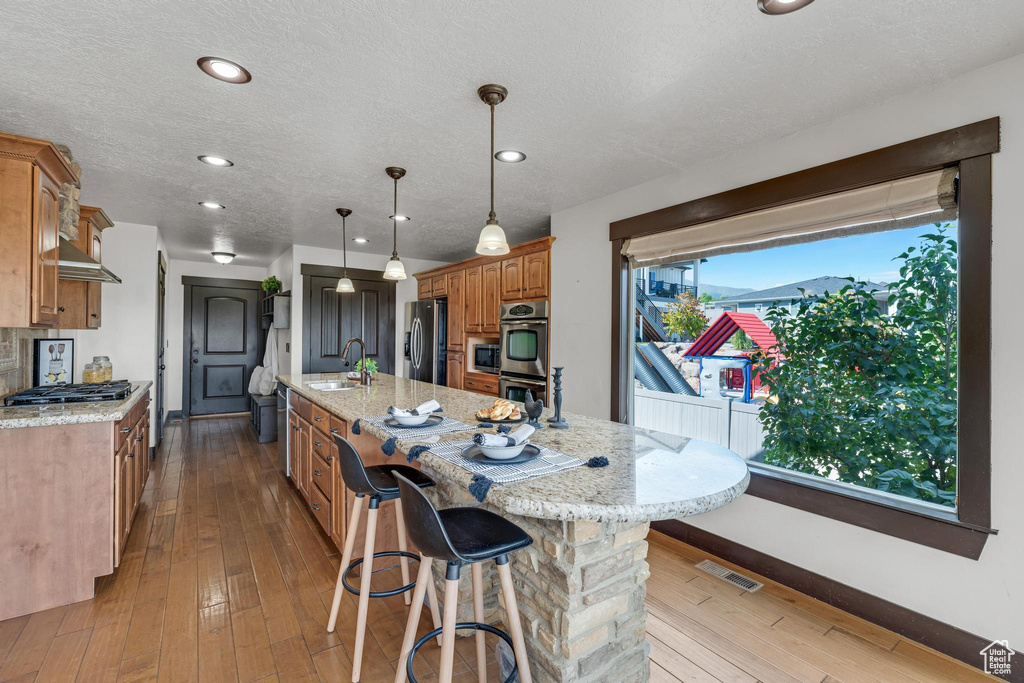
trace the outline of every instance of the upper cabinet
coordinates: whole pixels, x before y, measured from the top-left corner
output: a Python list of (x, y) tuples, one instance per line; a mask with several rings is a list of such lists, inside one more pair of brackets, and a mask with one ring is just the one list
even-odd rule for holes
[(501, 297), (502, 301), (514, 301), (522, 298), (522, 290), (523, 274), (522, 270), (523, 264), (523, 257), (517, 256), (518, 257), (508, 258), (501, 262)]
[(482, 266), (482, 283), (481, 298), (482, 332), (497, 334), (499, 330), (501, 275), (501, 264), (497, 262), (491, 262)]
[[(58, 327), (62, 329), (77, 329), (98, 328), (101, 324), (101, 283), (69, 280), (61, 280), (59, 294)], [(82, 206), (80, 210), (79, 225), (79, 238), (72, 243), (98, 262), (102, 262), (102, 231), (114, 225), (101, 208)]]
[(467, 333), (482, 332), (483, 323), (481, 302), (482, 290), (482, 267), (478, 265), (465, 269), (465, 308), (464, 326)]
[(522, 256), (522, 281), (520, 293), (522, 299), (535, 299), (548, 298), (550, 294), (549, 283), (549, 250), (544, 250)]
[(51, 142), (0, 133), (0, 244), (0, 288), (5, 294), (0, 300), (0, 327), (56, 327), (59, 316), (59, 289), (58, 272), (60, 189), (64, 183), (78, 183), (72, 168)]
[(448, 274), (448, 311), (447, 315), (448, 325), (448, 350), (463, 350), (464, 346), (465, 320), (465, 271), (460, 270)]
[(419, 279), (417, 284), (418, 288), (418, 299), (426, 299), (432, 297), (432, 281), (429, 277), (424, 279), (420, 280)]

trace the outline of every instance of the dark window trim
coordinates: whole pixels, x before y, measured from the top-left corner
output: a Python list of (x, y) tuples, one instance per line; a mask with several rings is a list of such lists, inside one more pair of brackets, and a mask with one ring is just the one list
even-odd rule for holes
[(960, 298), (968, 304), (960, 310), (960, 387), (958, 457), (971, 466), (959, 468), (957, 519), (951, 520), (752, 472), (748, 494), (973, 559), (979, 558), (991, 530), (991, 156), (999, 150), (999, 121), (997, 117), (834, 162), (611, 223), (608, 231), (612, 246), (611, 419), (621, 422), (629, 422), (630, 389), (629, 382), (630, 343), (628, 261), (620, 252), (625, 239), (676, 229), (959, 164)]

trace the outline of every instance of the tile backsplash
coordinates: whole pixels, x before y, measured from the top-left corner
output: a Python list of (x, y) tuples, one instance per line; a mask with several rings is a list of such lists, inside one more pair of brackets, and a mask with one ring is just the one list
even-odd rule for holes
[(0, 397), (30, 386), (32, 382), (32, 339), (47, 337), (47, 330), (42, 330), (7, 328), (0, 328)]

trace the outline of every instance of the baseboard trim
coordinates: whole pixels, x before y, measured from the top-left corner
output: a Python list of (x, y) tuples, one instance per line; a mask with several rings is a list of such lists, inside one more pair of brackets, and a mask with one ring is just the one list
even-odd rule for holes
[(889, 630), (977, 668), (981, 662), (980, 651), (992, 641), (940, 621), (790, 563), (677, 520), (651, 522), (652, 529), (754, 572), (797, 591)]

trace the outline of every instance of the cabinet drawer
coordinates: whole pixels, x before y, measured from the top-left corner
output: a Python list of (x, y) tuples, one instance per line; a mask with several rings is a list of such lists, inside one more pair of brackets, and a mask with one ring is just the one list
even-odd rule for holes
[(314, 452), (312, 459), (312, 465), (311, 478), (314, 483), (319, 489), (321, 493), (329, 502), (332, 498), (331, 473), (331, 466), (327, 463), (325, 458)]
[(326, 434), (329, 430), (330, 415), (326, 410), (315, 404), (310, 404), (310, 412), (312, 425)]
[(317, 428), (312, 428), (310, 436), (310, 441), (311, 451), (316, 455), (326, 460), (327, 456), (331, 454), (332, 439), (330, 438)]
[(330, 503), (324, 496), (317, 486), (313, 486), (310, 491), (309, 502), (312, 513), (323, 529), (325, 533), (330, 534)]
[(498, 382), (497, 378), (493, 378), (476, 375), (466, 374), (464, 382), (464, 389), (468, 391), (474, 391), (479, 393), (483, 393), (496, 396), (498, 393)]
[(333, 441), (333, 435), (337, 434), (345, 438), (348, 436), (348, 427), (345, 421), (333, 415), (330, 418), (330, 424), (329, 431)]

